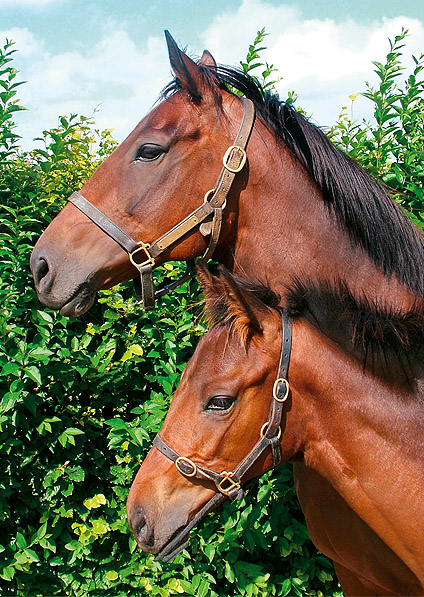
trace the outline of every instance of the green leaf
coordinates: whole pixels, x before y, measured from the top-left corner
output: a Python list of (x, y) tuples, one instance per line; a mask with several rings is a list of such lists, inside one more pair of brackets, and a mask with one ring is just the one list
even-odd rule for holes
[(51, 315), (48, 313), (43, 311), (37, 310), (37, 313), (39, 317), (41, 320), (49, 323), (53, 323), (53, 319)]
[(227, 579), (228, 579), (230, 583), (234, 583), (235, 577), (234, 571), (233, 569), (227, 561), (225, 564), (225, 575)]
[(35, 366), (29, 366), (24, 368), (24, 371), (28, 377), (34, 381), (39, 385), (41, 385), (41, 375), (39, 369)]
[(23, 535), (19, 532), (17, 532), (16, 535), (16, 544), (19, 549), (22, 550), (27, 546), (27, 543)]
[(92, 523), (93, 532), (96, 534), (101, 535), (107, 533), (110, 529), (109, 524), (105, 521), (101, 519), (97, 520), (94, 520)]
[(144, 351), (143, 352), (143, 348), (140, 345), (136, 344), (132, 344), (128, 349), (131, 353), (135, 355), (142, 356)]
[(104, 494), (97, 494), (91, 498), (85, 499), (83, 503), (85, 507), (89, 510), (94, 509), (106, 504), (107, 502), (106, 498), (105, 498)]
[(9, 581), (13, 579), (15, 575), (16, 570), (15, 569), (13, 566), (8, 566), (4, 568), (3, 568), (1, 573), (0, 575), (4, 580)]
[(18, 376), (21, 370), (21, 366), (17, 363), (13, 362), (9, 362), (4, 365), (2, 369), (1, 374), (5, 376), (9, 375), (13, 375)]

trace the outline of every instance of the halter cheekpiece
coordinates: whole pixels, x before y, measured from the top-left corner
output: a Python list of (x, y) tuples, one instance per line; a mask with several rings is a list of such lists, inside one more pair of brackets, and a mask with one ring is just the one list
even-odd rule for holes
[(156, 265), (156, 259), (169, 248), (175, 245), (194, 229), (198, 227), (204, 236), (209, 236), (209, 244), (202, 258), (205, 261), (211, 257), (218, 243), (222, 224), (222, 215), (227, 203), (227, 197), (236, 176), (244, 168), (247, 159), (246, 148), (253, 127), (255, 116), (254, 102), (247, 98), (242, 98), (243, 110), (243, 117), (234, 144), (227, 149), (223, 158), (223, 166), (214, 188), (205, 193), (203, 204), (154, 242), (150, 243), (141, 240), (136, 241), (116, 224), (105, 214), (78, 192), (75, 192), (67, 199), (128, 253), (131, 263), (138, 269), (140, 276), (136, 285), (136, 292), (145, 311), (153, 309), (157, 298), (173, 290), (190, 278), (194, 276), (194, 261), (189, 262), (188, 270), (181, 278), (159, 289), (155, 293), (153, 279), (153, 269)]

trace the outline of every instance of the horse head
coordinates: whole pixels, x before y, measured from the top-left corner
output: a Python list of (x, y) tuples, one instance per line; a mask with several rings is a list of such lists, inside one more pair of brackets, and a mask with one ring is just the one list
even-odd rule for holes
[[(82, 188), (81, 193), (88, 203), (98, 210), (103, 221), (110, 220), (143, 247), (149, 247), (150, 243), (172, 229), (211, 196), (222, 167), (222, 159), (228, 147), (232, 146), (235, 133), (243, 115), (242, 103), (234, 95), (220, 90), (214, 82), (215, 62), (207, 50), (197, 64), (178, 48), (171, 36), (167, 34), (170, 63), (176, 79), (160, 103), (141, 121), (127, 138), (98, 169)], [(109, 232), (96, 225), (76, 207), (71, 200), (51, 223), (37, 242), (31, 257), (31, 265), (39, 299), (47, 306), (56, 309), (67, 316), (78, 316), (89, 309), (97, 291), (135, 277), (137, 265), (111, 237)], [(198, 225), (182, 229), (178, 243), (170, 242), (157, 257), (155, 265), (171, 259), (186, 260), (204, 254), (208, 247), (208, 230), (201, 234)], [(220, 239), (224, 239), (235, 216), (234, 196), (240, 191), (240, 186), (230, 191), (225, 217), (220, 225)], [(213, 215), (211, 208), (204, 218)]]

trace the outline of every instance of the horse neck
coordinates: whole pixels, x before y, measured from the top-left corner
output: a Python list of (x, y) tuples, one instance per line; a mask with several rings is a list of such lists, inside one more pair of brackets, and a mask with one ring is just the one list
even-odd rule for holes
[(354, 243), (325, 205), (320, 192), (309, 174), (282, 144), (278, 144), (266, 128), (260, 123), (256, 128), (249, 145), (249, 182), (239, 198), (237, 230), (228, 237), (227, 244), (223, 249), (224, 261), (237, 272), (242, 272), (252, 278), (265, 279), (273, 289), (284, 296), (286, 287), (296, 278), (319, 282), (342, 280), (355, 295), (361, 295), (366, 291), (366, 297), (372, 301), (384, 298), (386, 306), (401, 310), (410, 309), (417, 297), (393, 276), (389, 278), (379, 270), (364, 249)]
[(288, 415), (285, 433), (288, 442), (293, 432), (297, 446), (301, 441), (305, 464), (326, 479), (350, 506), (420, 578), (424, 579), (422, 526), (424, 501), (418, 496), (423, 487), (424, 467), (422, 456), (424, 445), (423, 389), (420, 385), (413, 393), (391, 385), (362, 369), (361, 365), (305, 321), (300, 319), (293, 324), (293, 345), (289, 376), (292, 398), (292, 408)]

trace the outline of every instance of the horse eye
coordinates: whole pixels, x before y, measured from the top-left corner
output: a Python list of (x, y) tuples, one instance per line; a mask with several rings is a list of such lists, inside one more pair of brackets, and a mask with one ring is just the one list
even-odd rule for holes
[(231, 407), (234, 402), (234, 398), (227, 396), (216, 396), (211, 398), (206, 406), (206, 410), (222, 411), (227, 410)]
[(146, 161), (151, 161), (155, 160), (161, 156), (165, 152), (161, 146), (153, 144), (143, 144), (138, 150), (136, 155), (135, 160)]

